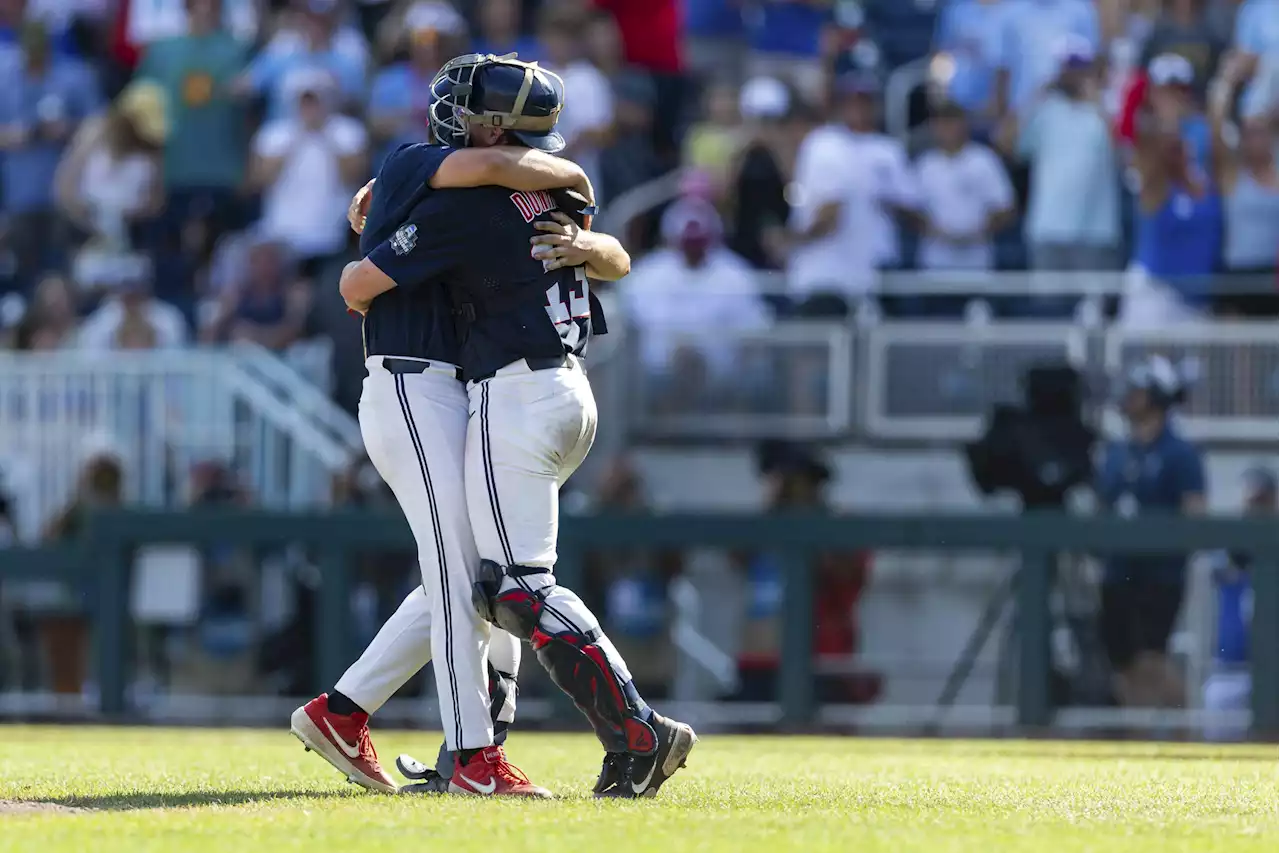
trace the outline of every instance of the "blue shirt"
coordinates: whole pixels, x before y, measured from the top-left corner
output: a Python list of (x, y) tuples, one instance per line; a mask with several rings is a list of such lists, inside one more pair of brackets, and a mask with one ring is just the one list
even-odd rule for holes
[(1249, 659), (1249, 636), (1253, 605), (1253, 593), (1248, 566), (1242, 565), (1240, 560), (1225, 553), (1216, 554), (1217, 564), (1214, 568), (1214, 581), (1218, 595), (1216, 648), (1214, 658), (1220, 664), (1232, 665), (1245, 664)]
[(32, 77), (21, 65), (11, 66), (0, 89), (0, 125), (16, 125), (25, 127), (29, 134), (28, 142), (21, 147), (4, 153), (0, 172), (3, 189), (3, 209), (13, 214), (52, 207), (52, 191), (54, 175), (69, 136), (62, 141), (42, 141), (37, 138), (36, 129), (42, 118), (55, 117), (73, 127), (97, 110), (100, 102), (96, 77), (91, 70), (79, 60), (53, 58), (45, 72), (40, 77)]
[(1277, 73), (1277, 55), (1280, 50), (1280, 4), (1275, 0), (1246, 0), (1237, 13), (1234, 41), (1236, 48), (1257, 56), (1259, 61), (1258, 71), (1243, 93), (1240, 106), (1245, 116), (1257, 114), (1266, 108), (1270, 99), (1270, 86)]
[(435, 270), (422, 268), (417, 262), (426, 259), (426, 251), (417, 251), (415, 235), (403, 229), (411, 225), (411, 215), (421, 201), (435, 193), (428, 183), (452, 150), (443, 146), (416, 144), (403, 147), (389, 155), (378, 174), (360, 243), (361, 252), (395, 280), (398, 286), (374, 298), (365, 316), (363, 327), (366, 354), (408, 357), (459, 364), (460, 354), (451, 303), (446, 290), (434, 280)]
[(1014, 110), (1021, 110), (1033, 102), (1040, 90), (1057, 76), (1060, 50), (1066, 37), (1072, 35), (1086, 38), (1097, 53), (1100, 45), (1100, 33), (1096, 6), (1089, 0), (1006, 0), (1000, 23), (1000, 66), (1009, 70), (1010, 103)]
[(817, 57), (819, 53), (819, 41), (822, 28), (829, 15), (828, 11), (806, 3), (793, 2), (789, 0), (763, 0), (759, 4), (748, 7), (744, 12), (748, 42), (752, 51), (789, 56)]
[[(1130, 439), (1115, 441), (1107, 446), (1096, 484), (1096, 491), (1101, 502), (1115, 513), (1127, 517), (1149, 513), (1180, 514), (1184, 497), (1191, 495), (1204, 495), (1205, 479), (1202, 455), (1198, 447), (1178, 435), (1169, 423), (1154, 441), (1145, 443)], [(1107, 581), (1116, 582), (1151, 574), (1180, 584), (1183, 579), (1186, 557), (1182, 554), (1143, 555), (1108, 558), (1107, 563)]]
[(335, 80), (343, 98), (360, 100), (365, 94), (365, 68), (362, 59), (346, 51), (332, 48), (314, 52), (298, 49), (267, 46), (250, 64), (247, 73), (254, 90), (268, 98), (268, 121), (291, 116), (296, 112), (298, 93), (289, 79), (295, 75), (316, 70), (327, 72)]
[(736, 0), (683, 0), (684, 28), (687, 35), (705, 38), (720, 38), (741, 36), (744, 27), (742, 6)]
[(975, 0), (955, 0), (945, 5), (939, 18), (935, 36), (935, 49), (948, 54), (954, 63), (954, 72), (948, 87), (948, 96), (971, 113), (985, 108), (993, 93), (996, 67), (1000, 61), (1000, 31), (1003, 5), (979, 2)]
[(392, 65), (380, 71), (373, 81), (369, 99), (368, 115), (370, 119), (379, 119), (386, 116), (407, 115), (394, 136), (389, 139), (382, 150), (376, 153), (379, 162), (402, 145), (429, 141), (427, 121), (431, 98), (430, 89), (431, 77), (424, 77), (418, 74), (408, 62)]
[(1153, 213), (1137, 212), (1135, 260), (1150, 275), (1171, 285), (1187, 303), (1196, 306), (1208, 305), (1211, 293), (1211, 277), (1217, 269), (1222, 241), (1222, 206), (1220, 197), (1213, 186), (1208, 186), (1199, 197), (1180, 187), (1172, 187), (1165, 202)]

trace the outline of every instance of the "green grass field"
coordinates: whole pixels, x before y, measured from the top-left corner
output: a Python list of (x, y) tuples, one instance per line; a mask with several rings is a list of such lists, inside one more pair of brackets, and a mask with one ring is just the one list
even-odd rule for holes
[[(903, 853), (907, 851), (1021, 851), (1147, 853), (1277, 850), (1277, 749), (986, 741), (913, 741), (705, 736), (684, 770), (652, 801), (596, 802), (588, 794), (598, 766), (598, 747), (587, 735), (514, 734), (508, 752), (533, 778), (561, 794), (552, 802), (498, 802), (458, 797), (379, 796), (360, 791), (299, 745), (286, 731), (0, 726), (0, 850), (45, 853), (116, 851), (378, 851), (382, 850), (589, 853), (786, 850)], [(387, 765), (402, 751), (431, 757), (439, 740), (432, 732), (374, 732)]]

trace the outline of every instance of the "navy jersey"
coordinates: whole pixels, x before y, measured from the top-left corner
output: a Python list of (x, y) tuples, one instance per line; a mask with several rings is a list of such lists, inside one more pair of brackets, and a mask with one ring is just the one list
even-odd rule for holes
[(562, 269), (548, 273), (532, 254), (531, 238), (539, 233), (532, 223), (549, 219), (555, 203), (547, 192), (524, 193), (498, 187), (437, 190), (420, 201), (407, 221), (415, 229), (413, 246), (403, 246), (397, 256), (392, 248), (373, 259), (386, 274), (399, 281), (399, 267), (428, 275), (447, 285), (455, 307), (465, 320), (460, 364), (466, 377), (484, 376), (523, 358), (556, 358), (568, 353), (584, 356), (590, 335), (605, 333), (598, 301), (589, 291), (585, 269)]
[(407, 224), (416, 206), (434, 192), (428, 184), (452, 148), (424, 144), (403, 145), (388, 156), (377, 178), (360, 243), (360, 252), (396, 281), (397, 287), (380, 295), (373, 300), (365, 317), (363, 327), (366, 355), (385, 355), (420, 358), (457, 364), (460, 357), (455, 322), (449, 297), (439, 286), (427, 286), (426, 278), (410, 265), (400, 262), (402, 247), (412, 246), (416, 231)]
[[(1117, 441), (1108, 446), (1098, 477), (1096, 491), (1102, 502), (1118, 514), (1128, 517), (1142, 513), (1180, 514), (1184, 497), (1205, 493), (1205, 478), (1202, 455), (1196, 446), (1175, 433), (1169, 424), (1153, 442), (1145, 443), (1130, 439)], [(1186, 554), (1112, 556), (1107, 562), (1107, 580), (1116, 582), (1137, 576), (1147, 577), (1181, 583), (1184, 578)]]

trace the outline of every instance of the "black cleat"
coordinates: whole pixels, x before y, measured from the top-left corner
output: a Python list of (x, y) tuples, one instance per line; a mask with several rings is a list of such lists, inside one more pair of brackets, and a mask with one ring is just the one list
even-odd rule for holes
[(595, 791), (597, 798), (630, 798), (653, 797), (667, 780), (686, 764), (687, 757), (698, 739), (692, 728), (686, 724), (662, 717), (655, 712), (649, 722), (657, 735), (657, 748), (651, 755), (611, 754), (606, 755)]
[(634, 797), (629, 784), (631, 764), (633, 760), (632, 756), (626, 753), (606, 753), (599, 776), (592, 793), (598, 798), (612, 798), (616, 797), (627, 798)]
[(408, 754), (401, 754), (396, 760), (397, 769), (406, 778), (410, 780), (411, 784), (400, 786), (400, 793), (415, 794), (427, 794), (448, 793), (450, 780), (444, 777), (433, 768), (428, 767)]

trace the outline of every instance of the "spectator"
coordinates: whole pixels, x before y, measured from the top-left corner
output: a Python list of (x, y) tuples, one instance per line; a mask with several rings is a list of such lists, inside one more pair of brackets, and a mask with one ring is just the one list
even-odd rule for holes
[(938, 19), (934, 41), (935, 55), (931, 68), (935, 80), (944, 86), (946, 98), (960, 106), (981, 125), (994, 120), (996, 108), (995, 78), (1000, 49), (1001, 17), (1008, 8), (1010, 0), (954, 0), (944, 5)]
[(743, 63), (744, 21), (743, 5), (735, 0), (687, 0), (684, 4), (684, 17), (685, 53), (692, 71), (703, 77), (720, 76), (737, 79), (741, 72)]
[[(164, 40), (180, 38), (190, 32), (190, 23), (188, 0), (122, 0), (115, 24), (114, 47), (115, 59), (125, 68), (133, 68), (138, 60), (153, 44)], [(246, 47), (254, 44), (259, 34), (259, 13), (267, 8), (252, 0), (221, 0), (220, 27), (231, 34)], [(284, 4), (271, 4), (272, 10)]]
[[(342, 8), (338, 0), (293, 0), (298, 4), (281, 13), (284, 23), (271, 40), (260, 52), (237, 83), (237, 91), (252, 91), (267, 98), (268, 120), (279, 120), (292, 116), (297, 108), (300, 90), (320, 72), (327, 73), (338, 86), (333, 98), (340, 102), (360, 103), (365, 97), (366, 70), (369, 58), (366, 41), (358, 31), (341, 23)], [(395, 42), (393, 38), (386, 47), (393, 49)]]
[(789, 288), (803, 313), (844, 316), (855, 304), (871, 296), (877, 285), (877, 269), (897, 246), (892, 217), (914, 202), (905, 154), (897, 142), (875, 133), (875, 102), (880, 83), (870, 74), (857, 72), (837, 78), (834, 112), (839, 123), (826, 125), (809, 132), (797, 155), (791, 226), (795, 243), (788, 267)]
[[(777, 553), (747, 554), (743, 561), (748, 589), (747, 610), (739, 661), (740, 699), (747, 701), (776, 701), (785, 577)], [(824, 552), (813, 556), (812, 563), (816, 575), (813, 608), (814, 656), (847, 665), (860, 646), (858, 604), (870, 575), (870, 555), (863, 552)], [(832, 512), (826, 489), (832, 478), (831, 468), (811, 448), (785, 441), (763, 441), (757, 452), (757, 466), (765, 485), (765, 511), (769, 513), (788, 512)], [(853, 675), (819, 675), (816, 686), (819, 702), (862, 703), (873, 701), (882, 689), (879, 675), (862, 673)]]
[(68, 141), (76, 132), (81, 122), (99, 107), (96, 82), (90, 69), (81, 62), (53, 54), (44, 25), (29, 22), (22, 28), (21, 56), (13, 61), (12, 72), (0, 89), (0, 164), (3, 168), (0, 191), (16, 262), (19, 286), (30, 286), (40, 269), (57, 265), (65, 228), (55, 215), (53, 189), (57, 167)]
[(70, 25), (72, 16), (56, 14), (57, 7), (35, 8), (26, 0), (0, 0), (0, 68), (7, 68), (10, 62), (20, 61), (25, 29), (33, 24), (38, 26), (49, 43), (50, 52), (62, 58), (74, 57), (79, 54), (78, 46)]
[(751, 75), (775, 77), (794, 86), (805, 98), (820, 104), (825, 96), (826, 78), (820, 58), (821, 36), (828, 12), (818, 4), (791, 0), (762, 0), (744, 7), (749, 56), (748, 71)]
[[(1185, 383), (1169, 360), (1157, 355), (1136, 366), (1128, 375), (1123, 410), (1129, 427), (1128, 436), (1106, 447), (1096, 489), (1101, 503), (1118, 516), (1131, 517), (1153, 511), (1198, 515), (1205, 511), (1205, 482), (1202, 452), (1180, 435), (1170, 417), (1170, 409), (1185, 399)], [(1186, 699), (1181, 677), (1167, 656), (1167, 645), (1184, 595), (1186, 554), (1147, 554), (1108, 558), (1101, 598), (1101, 633), (1113, 669), (1115, 695), (1121, 704), (1132, 707), (1180, 707)]]
[(595, 66), (612, 81), (616, 80), (626, 69), (620, 33), (615, 19), (607, 12), (593, 12), (586, 17), (584, 37), (586, 55)]
[(590, 0), (594, 5), (609, 12), (614, 16), (621, 39), (625, 63), (643, 70), (652, 76), (655, 84), (654, 119), (654, 144), (661, 161), (673, 166), (678, 160), (678, 135), (683, 123), (689, 89), (681, 49), (679, 4), (677, 0)]
[(47, 275), (37, 285), (32, 296), (31, 304), (18, 327), (15, 344), (17, 349), (25, 351), (47, 351), (68, 348), (75, 345), (78, 320), (73, 289), (66, 279), (57, 275)]
[(803, 133), (805, 124), (799, 106), (785, 85), (774, 78), (756, 77), (747, 81), (739, 93), (739, 111), (744, 121), (744, 145), (736, 160), (729, 184), (729, 198), (734, 217), (729, 246), (757, 269), (781, 269), (786, 264), (787, 242), (786, 226), (791, 211), (786, 190), (788, 179), (783, 163), (789, 163), (794, 152), (797, 132)]
[(712, 195), (718, 199), (723, 197), (727, 189), (729, 172), (742, 141), (742, 136), (738, 112), (738, 87), (725, 83), (713, 83), (706, 89), (701, 120), (693, 124), (686, 132), (683, 149), (683, 166), (700, 172), (710, 181)]
[(1153, 59), (1161, 55), (1171, 55), (1183, 57), (1190, 64), (1193, 74), (1192, 85), (1198, 96), (1203, 96), (1210, 77), (1219, 64), (1219, 59), (1225, 46), (1222, 38), (1213, 30), (1208, 12), (1209, 0), (1161, 0), (1159, 16), (1142, 49), (1140, 61), (1142, 67), (1148, 67)]
[(401, 144), (428, 140), (427, 115), (431, 97), (430, 88), (432, 80), (446, 61), (459, 53), (466, 34), (465, 22), (452, 8), (444, 5), (419, 3), (409, 8), (404, 15), (405, 32), (396, 51), (395, 62), (380, 71), (374, 79), (368, 106), (369, 127), (378, 151), (379, 161)]
[(1144, 122), (1140, 117), (1134, 162), (1139, 184), (1133, 271), (1121, 310), (1121, 320), (1129, 325), (1162, 325), (1167, 322), (1198, 318), (1208, 307), (1211, 294), (1211, 276), (1218, 268), (1222, 226), (1222, 205), (1209, 159), (1209, 135), (1201, 117), (1190, 109), (1191, 66), (1181, 57), (1168, 55), (1155, 58), (1149, 71), (1151, 109)]
[(998, 158), (987, 146), (970, 141), (966, 111), (957, 104), (944, 104), (934, 109), (931, 129), (936, 146), (922, 155), (916, 163), (915, 184), (920, 187), (924, 236), (919, 249), (919, 264), (929, 270), (987, 270), (993, 266), (993, 236), (1011, 222), (1015, 214), (1013, 190), (1004, 168)]
[[(538, 23), (540, 47), (545, 60), (542, 64), (562, 78), (565, 90), (573, 95), (566, 100), (556, 127), (567, 143), (562, 155), (579, 163), (595, 187), (600, 185), (600, 150), (611, 141), (613, 126), (613, 97), (608, 80), (585, 56), (585, 17), (578, 13), (565, 13), (550, 5)], [(605, 201), (601, 195), (596, 201)]]
[(1251, 58), (1248, 62), (1248, 82), (1240, 103), (1241, 113), (1246, 116), (1259, 115), (1275, 109), (1280, 86), (1278, 65), (1280, 50), (1280, 7), (1276, 0), (1244, 0), (1237, 14), (1234, 41), (1234, 47)]
[(1277, 232), (1280, 228), (1280, 195), (1277, 190), (1277, 173), (1274, 143), (1276, 135), (1275, 114), (1250, 116), (1241, 120), (1236, 140), (1229, 140), (1228, 113), (1248, 69), (1247, 62), (1237, 54), (1228, 59), (1210, 90), (1210, 116), (1218, 181), (1224, 200), (1225, 228), (1224, 266), (1235, 275), (1265, 277), (1266, 291), (1222, 294), (1218, 307), (1223, 313), (1267, 317), (1276, 317)]
[(478, 0), (476, 18), (478, 22), (478, 33), (472, 44), (472, 51), (477, 53), (499, 55), (515, 52), (522, 61), (537, 61), (542, 58), (541, 47), (536, 39), (522, 32), (521, 21), (521, 5), (519, 0)]
[(284, 350), (302, 337), (311, 305), (312, 291), (309, 282), (292, 278), (286, 261), (284, 245), (266, 240), (255, 240), (248, 248), (243, 280), (233, 284), (224, 291), (218, 315), (212, 323), (202, 331), (202, 338), (209, 342), (225, 340), (251, 342), (276, 351)]
[[(31, 608), (40, 610), (39, 633), (54, 694), (79, 695), (85, 685), (89, 634), (82, 597), (61, 582), (42, 584), (41, 606)], [(79, 535), (90, 511), (118, 507), (123, 503), (124, 468), (121, 459), (109, 450), (95, 449), (89, 454), (80, 473), (76, 491), (69, 504), (47, 527), (42, 538), (47, 544), (64, 543)]]
[[(697, 198), (685, 198), (671, 205), (662, 218), (664, 245), (636, 262), (630, 275), (619, 283), (622, 305), (640, 335), (639, 354), (647, 372), (669, 391), (696, 400), (705, 382), (725, 383), (742, 376), (741, 364), (732, 333), (766, 328), (770, 322), (748, 264), (721, 244), (722, 228), (720, 217), (711, 203)], [(708, 329), (717, 330), (715, 335), (705, 334)]]
[(349, 237), (345, 213), (348, 201), (367, 173), (366, 132), (358, 121), (333, 111), (333, 98), (337, 95), (325, 73), (316, 70), (298, 81), (298, 107), (294, 116), (269, 122), (260, 129), (253, 143), (251, 183), (263, 192), (262, 225), (264, 236), (282, 241), (300, 262), (305, 275), (314, 276), (329, 257), (343, 251)]
[[(1055, 82), (1038, 102), (1028, 107), (1020, 123), (1012, 119), (1005, 124), (1004, 145), (1030, 163), (1030, 183), (1024, 229), (1033, 269), (1048, 271), (1099, 271), (1116, 269), (1120, 230), (1118, 170), (1109, 125), (1100, 105), (1094, 54), (1086, 41), (1070, 40), (1058, 48), (1059, 71)], [(1040, 309), (1068, 310), (1066, 302), (1052, 300), (1040, 302)]]
[(615, 78), (612, 86), (614, 105), (614, 133), (609, 144), (600, 154), (600, 184), (597, 190), (598, 197), (614, 199), (633, 188), (659, 177), (664, 171), (654, 148), (652, 133), (656, 90), (652, 80), (646, 75), (630, 71)]
[[(585, 561), (588, 600), (600, 603), (611, 639), (630, 663), (637, 688), (647, 695), (668, 695), (674, 669), (667, 610), (667, 585), (681, 570), (681, 558), (678, 553), (640, 549), (614, 549), (587, 553)], [(620, 457), (610, 461), (600, 480), (593, 511), (620, 515), (642, 513), (650, 509), (641, 477), (629, 459)]]
[(85, 320), (78, 337), (78, 347), (90, 351), (100, 351), (122, 349), (168, 349), (184, 346), (188, 338), (186, 322), (180, 311), (171, 305), (154, 298), (152, 294), (151, 270), (144, 257), (134, 270), (121, 270), (122, 278), (113, 294)]
[(1089, 57), (1097, 55), (1100, 45), (1100, 34), (1097, 10), (1092, 0), (1010, 0), (999, 21), (996, 87), (997, 111), (1001, 116), (1007, 111), (1021, 113), (1035, 104), (1040, 94), (1060, 73), (1060, 45), (1073, 37), (1087, 47)]
[(154, 82), (138, 81), (125, 88), (105, 115), (83, 123), (59, 165), (55, 179), (55, 193), (61, 210), (76, 225), (91, 236), (93, 246), (113, 255), (130, 249), (136, 243), (140, 228), (162, 210), (164, 199), (159, 155), (169, 131), (167, 103), (163, 92)]
[[(1203, 687), (1204, 709), (1214, 715), (1226, 712), (1248, 712), (1252, 687), (1249, 668), (1253, 594), (1252, 579), (1254, 558), (1252, 554), (1223, 551), (1213, 555), (1213, 576), (1218, 598), (1216, 634), (1212, 671)], [(1267, 469), (1259, 467), (1247, 471), (1244, 481), (1243, 514), (1274, 519), (1277, 513), (1275, 476)], [(1211, 716), (1205, 726), (1205, 738), (1215, 741), (1243, 739), (1246, 730)]]
[(245, 105), (233, 94), (232, 85), (247, 63), (246, 46), (222, 26), (223, 0), (185, 0), (189, 27), (187, 34), (155, 41), (146, 51), (136, 76), (153, 81), (163, 89), (171, 118), (171, 130), (164, 149), (164, 182), (167, 194), (166, 218), (176, 232), (193, 216), (200, 215), (213, 221), (219, 232), (240, 225), (237, 194), (245, 178), (245, 157), (248, 133)]

